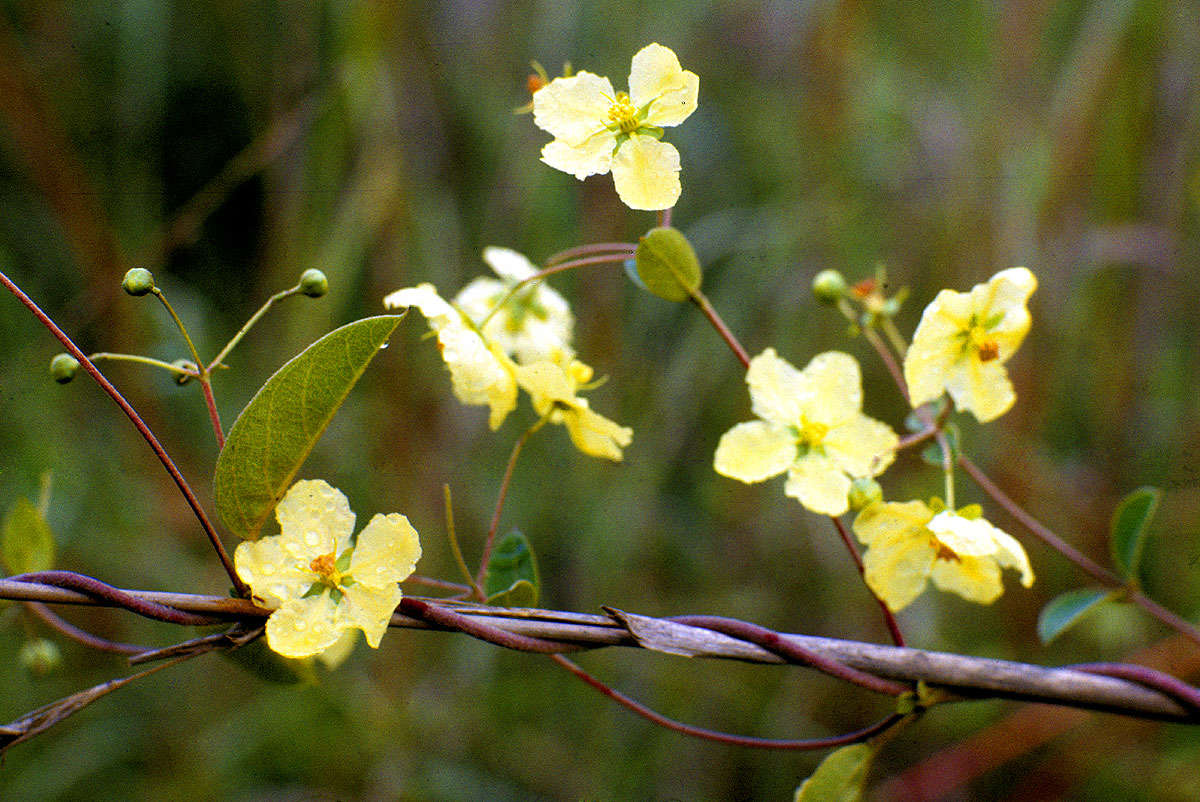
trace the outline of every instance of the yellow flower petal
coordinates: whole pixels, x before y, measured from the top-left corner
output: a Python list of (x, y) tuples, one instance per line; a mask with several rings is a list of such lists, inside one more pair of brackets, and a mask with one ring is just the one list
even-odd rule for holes
[(763, 420), (783, 426), (795, 425), (800, 422), (809, 392), (808, 383), (799, 370), (777, 355), (773, 348), (768, 348), (751, 360), (746, 376), (754, 414)]
[(510, 369), (483, 341), (476, 332), (463, 326), (447, 326), (437, 334), (444, 360), (451, 373), (452, 389), (456, 397), (463, 403), (471, 405), (485, 405), (490, 407), (489, 425), (492, 430), (497, 429), (516, 405), (517, 386)]
[(385, 514), (376, 514), (358, 536), (348, 571), (358, 584), (380, 587), (388, 587), (404, 580), (412, 573), (422, 553), (418, 535), (405, 516), (397, 513)]
[(1021, 576), (1020, 581), (1024, 587), (1031, 587), (1034, 581), (1034, 574), (1027, 553), (1018, 541), (998, 528), (993, 531), (993, 536), (996, 546), (994, 558), (1001, 568), (1011, 568), (1017, 570)]
[(721, 437), (714, 458), (714, 468), (719, 474), (748, 483), (763, 481), (784, 472), (797, 458), (796, 438), (784, 427), (764, 421), (751, 421), (737, 424)]
[(922, 529), (934, 514), (924, 502), (914, 500), (907, 502), (892, 502), (872, 504), (859, 512), (853, 524), (853, 530), (860, 542), (867, 546), (872, 546), (876, 543), (903, 536), (911, 537)]
[(269, 648), (284, 657), (293, 658), (310, 657), (332, 646), (340, 639), (344, 629), (335, 625), (337, 606), (332, 600), (328, 592), (313, 597), (292, 599), (271, 614), (266, 623), (266, 635)]
[(678, 125), (696, 109), (697, 103), (699, 78), (695, 73), (683, 70), (674, 52), (654, 42), (640, 50), (633, 58), (629, 79), (630, 97), (634, 106), (639, 108), (652, 101), (646, 122), (651, 125), (666, 127)]
[(793, 463), (788, 472), (785, 494), (798, 500), (806, 508), (817, 513), (833, 516), (841, 515), (849, 509), (847, 496), (852, 482), (833, 460), (821, 454), (809, 453)]
[(573, 76), (556, 78), (533, 95), (534, 123), (568, 145), (577, 146), (602, 129), (616, 94), (609, 79), (581, 70)]
[(384, 587), (377, 587), (357, 582), (342, 589), (343, 595), (341, 602), (337, 605), (340, 624), (344, 627), (355, 627), (361, 629), (369, 646), (377, 649), (381, 640), (387, 629), (392, 614), (402, 598), (402, 591), (395, 583)]
[(427, 320), (431, 329), (435, 332), (448, 325), (458, 322), (458, 312), (439, 295), (434, 285), (426, 282), (414, 287), (404, 288), (391, 293), (382, 300), (385, 308), (394, 309), (416, 307)]
[(294, 483), (276, 507), (275, 514), (281, 530), (281, 544), (293, 557), (308, 560), (320, 555), (340, 551), (349, 541), (354, 529), (355, 517), (344, 494), (322, 480), (302, 480)]
[(489, 265), (498, 276), (510, 284), (519, 282), (529, 278), (538, 272), (537, 267), (524, 255), (512, 249), (494, 246), (489, 246), (484, 248), (482, 255), (483, 260)]
[(894, 612), (902, 610), (922, 593), (928, 581), (935, 558), (935, 553), (929, 537), (898, 535), (876, 539), (863, 556), (864, 579), (874, 594)]
[(632, 430), (590, 410), (587, 400), (576, 395), (579, 382), (586, 382), (592, 375), (591, 369), (577, 360), (573, 360), (564, 367), (563, 362), (544, 361), (515, 367), (515, 375), (520, 386), (528, 392), (535, 410), (539, 415), (552, 414), (550, 420), (565, 426), (572, 441), (583, 453), (616, 461), (622, 459), (622, 448), (631, 442)]
[(1003, 593), (1000, 569), (994, 559), (964, 556), (957, 559), (938, 559), (934, 562), (930, 575), (935, 586), (944, 591), (954, 593), (969, 601), (981, 604), (991, 604)]
[(622, 448), (630, 444), (632, 437), (632, 429), (619, 425), (613, 421), (587, 408), (585, 399), (580, 399), (580, 405), (562, 412), (563, 422), (573, 443), (582, 453), (619, 462), (623, 457)]
[(986, 362), (965, 358), (945, 372), (942, 382), (958, 409), (971, 412), (981, 422), (987, 422), (997, 418), (1013, 406), (1016, 400), (1015, 391), (1002, 364), (997, 360)]
[(853, 478), (864, 478), (879, 475), (893, 462), (895, 455), (894, 450), (899, 441), (898, 437), (889, 425), (857, 412), (853, 417), (830, 429), (822, 443), (825, 453), (836, 462), (843, 471)]
[(278, 607), (288, 600), (303, 595), (313, 583), (313, 573), (308, 567), (311, 557), (307, 560), (290, 553), (293, 549), (285, 549), (282, 536), (268, 536), (256, 541), (244, 541), (237, 546), (234, 556), (235, 568), (239, 577), (251, 587), (255, 599), (267, 607)]
[(800, 372), (807, 391), (803, 394), (803, 414), (809, 421), (834, 426), (859, 413), (862, 406), (861, 376), (858, 362), (851, 356), (841, 352), (832, 351), (819, 354)]
[(609, 172), (613, 167), (616, 138), (612, 131), (602, 130), (577, 145), (572, 145), (562, 140), (554, 140), (544, 146), (541, 152), (541, 160), (549, 166), (572, 175), (580, 180), (592, 175), (602, 175)]
[(673, 146), (646, 136), (634, 133), (620, 145), (612, 159), (611, 168), (617, 193), (624, 204), (633, 209), (644, 210), (659, 210), (673, 207), (681, 194), (681, 185), (678, 175), (681, 169), (679, 152)]
[(332, 671), (339, 667), (352, 653), (357, 641), (358, 633), (353, 629), (346, 629), (336, 642), (316, 655), (317, 659), (322, 663), (327, 670)]
[(983, 518), (968, 519), (949, 511), (944, 511), (934, 516), (926, 525), (938, 540), (957, 555), (979, 557), (996, 553), (996, 544), (993, 534), (998, 530)]

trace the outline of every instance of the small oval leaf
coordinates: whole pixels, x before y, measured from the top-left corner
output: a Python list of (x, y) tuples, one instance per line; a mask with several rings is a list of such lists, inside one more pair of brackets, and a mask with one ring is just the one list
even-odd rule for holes
[(1112, 519), (1110, 544), (1113, 562), (1119, 574), (1127, 581), (1136, 581), (1148, 527), (1157, 509), (1162, 493), (1159, 488), (1146, 486), (1137, 489), (1125, 496), (1116, 509)]
[(483, 588), (489, 603), (501, 606), (528, 607), (536, 605), (540, 594), (540, 580), (536, 557), (526, 537), (518, 530), (514, 529), (504, 536), (497, 545), (489, 561)]
[(795, 792), (794, 802), (856, 802), (862, 798), (867, 774), (876, 749), (874, 745), (867, 743), (860, 743), (840, 748), (828, 755), (820, 764), (815, 771)]
[(218, 511), (227, 527), (242, 538), (254, 539), (333, 416), (404, 315), (386, 315), (357, 320), (322, 337), (280, 368), (262, 387), (235, 421), (218, 459), (214, 479), (214, 493)]
[(691, 245), (681, 232), (671, 227), (658, 227), (651, 230), (640, 238), (636, 253), (636, 269), (642, 283), (651, 293), (670, 301), (680, 302), (688, 300), (700, 287), (702, 276), (700, 263)]
[(0, 557), (10, 574), (18, 574), (48, 570), (53, 567), (55, 556), (55, 545), (53, 535), (41, 512), (26, 498), (20, 497), (12, 505), (5, 516), (0, 537)]
[(1037, 626), (1038, 635), (1043, 644), (1048, 644), (1073, 625), (1087, 612), (1112, 597), (1111, 591), (1100, 588), (1080, 588), (1063, 593), (1053, 599), (1044, 607), (1039, 615)]

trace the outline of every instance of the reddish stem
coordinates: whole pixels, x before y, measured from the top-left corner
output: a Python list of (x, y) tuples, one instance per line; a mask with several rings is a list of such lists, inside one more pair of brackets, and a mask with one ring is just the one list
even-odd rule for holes
[(561, 263), (580, 256), (605, 252), (619, 252), (625, 259), (636, 251), (636, 246), (630, 243), (616, 242), (603, 242), (577, 246), (554, 254), (544, 262), (547, 267)]
[(745, 369), (750, 367), (750, 358), (748, 354), (703, 293), (697, 290), (690, 298), (696, 304), (717, 332), (722, 338)]
[(78, 591), (92, 597), (105, 600), (144, 617), (181, 625), (203, 626), (220, 623), (219, 619), (187, 612), (138, 597), (91, 577), (69, 571), (52, 570), (21, 574), (7, 578), (12, 581), (45, 585)]
[(480, 565), (475, 582), (477, 593), (480, 597), (480, 601), (486, 601), (479, 589), (484, 586), (488, 567), (508, 490), (518, 457), (525, 443), (531, 435), (541, 427), (546, 419), (542, 419), (524, 432), (515, 443), (506, 467), (493, 515), (485, 540)]
[(103, 651), (128, 655), (139, 654), (147, 651), (148, 647), (112, 641), (95, 635), (70, 623), (55, 613), (46, 605), (40, 602), (25, 602), (26, 608), (46, 625), (64, 636), (91, 648)]
[(149, 445), (175, 483), (189, 505), (217, 554), (234, 587), (241, 596), (249, 596), (249, 589), (238, 576), (231, 560), (214, 528), (184, 477), (161, 443), (140, 416), (115, 387), (73, 341), (43, 310), (0, 270), (0, 282), (30, 310), (34, 315), (63, 345), (67, 350), (123, 411)]
[(549, 657), (566, 670), (605, 696), (620, 704), (627, 709), (659, 726), (687, 736), (729, 745), (765, 749), (788, 750), (811, 750), (831, 748), (865, 741), (899, 723), (905, 717), (899, 714), (893, 714), (878, 722), (858, 731), (828, 738), (800, 740), (779, 740), (737, 735), (692, 726), (664, 716), (612, 688), (588, 673), (571, 660), (559, 654), (553, 654)]
[[(881, 609), (886, 626), (895, 645), (903, 647), (905, 642), (894, 615), (883, 600), (877, 596), (864, 579), (864, 584)], [(859, 551), (841, 519), (835, 516), (830, 517), (844, 544), (850, 553), (860, 575), (865, 577), (865, 568)]]
[(207, 375), (207, 371), (203, 371), (198, 378), (211, 422), (213, 427), (215, 437), (219, 449), (223, 449), (225, 440), (225, 436), (223, 432), (222, 426), (212, 390), (211, 383)]

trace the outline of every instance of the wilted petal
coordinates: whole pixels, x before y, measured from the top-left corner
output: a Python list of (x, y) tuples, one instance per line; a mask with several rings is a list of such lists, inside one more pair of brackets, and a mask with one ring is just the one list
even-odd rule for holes
[(735, 425), (721, 437), (714, 458), (714, 467), (717, 473), (747, 483), (759, 482), (782, 473), (795, 461), (797, 454), (795, 438), (785, 427), (763, 421), (751, 421)]
[(632, 209), (645, 210), (659, 210), (673, 207), (681, 194), (681, 185), (678, 175), (681, 168), (679, 152), (672, 145), (635, 133), (618, 148), (611, 165), (616, 190), (623, 203)]

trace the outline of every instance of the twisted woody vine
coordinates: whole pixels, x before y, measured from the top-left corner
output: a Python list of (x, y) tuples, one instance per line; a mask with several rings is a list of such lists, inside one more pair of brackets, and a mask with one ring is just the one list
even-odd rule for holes
[[(851, 284), (837, 270), (818, 273), (812, 286), (816, 299), (849, 325), (848, 340), (866, 343), (895, 381), (870, 391), (900, 393), (912, 409), (902, 428), (864, 415), (861, 365), (848, 352), (784, 353), (771, 346), (751, 357), (703, 293), (701, 263), (670, 212), (682, 193), (680, 152), (664, 139), (668, 129), (685, 123), (698, 106), (700, 80), (665, 46), (651, 43), (633, 55), (627, 91), (588, 71), (530, 78), (532, 122), (552, 137), (541, 150), (542, 163), (579, 179), (611, 173), (617, 196), (629, 209), (656, 212), (656, 224), (637, 242), (572, 246), (538, 263), (500, 244), (480, 254), (492, 272), (455, 291), (420, 282), (382, 297), (384, 314), (349, 323), (314, 343), (274, 373), (226, 434), (213, 403), (218, 368), (264, 313), (296, 296), (319, 298), (328, 290), (328, 277), (313, 269), (268, 301), (212, 360), (204, 361), (152, 274), (130, 269), (122, 286), (132, 297), (154, 297), (176, 324), (189, 354), (176, 362), (109, 352), (88, 356), (5, 274), (0, 279), (67, 349), (51, 360), (51, 376), (65, 385), (83, 370), (107, 392), (146, 439), (185, 497), (229, 577), (233, 596), (125, 591), (86, 574), (54, 569), (54, 539), (44, 519), (48, 499), (12, 503), (4, 522), (0, 597), (21, 600), (58, 636), (127, 655), (136, 672), (48, 704), (0, 729), (0, 751), (43, 733), (76, 710), (150, 673), (209, 652), (263, 648), (300, 671), (315, 659), (332, 671), (362, 639), (373, 649), (409, 627), (432, 627), (489, 641), (503, 647), (543, 654), (633, 712), (685, 735), (725, 743), (731, 748), (838, 749), (796, 793), (799, 800), (861, 793), (870, 760), (889, 735), (935, 705), (963, 703), (963, 690), (989, 695), (968, 677), (928, 676), (825, 652), (817, 645), (745, 622), (702, 616), (671, 618), (652, 637), (635, 614), (523, 616), (524, 628), (475, 613), (484, 608), (536, 609), (542, 585), (531, 536), (496, 531), (512, 471), (530, 437), (553, 437), (586, 458), (622, 462), (637, 433), (590, 404), (587, 392), (601, 380), (574, 347), (571, 303), (547, 282), (558, 272), (624, 269), (634, 290), (696, 307), (745, 369), (747, 420), (731, 420), (711, 459), (715, 473), (741, 483), (782, 482), (782, 492), (810, 514), (828, 519), (878, 606), (898, 654), (908, 654), (896, 614), (924, 593), (950, 593), (982, 606), (1035, 583), (1036, 571), (1021, 540), (1035, 537), (1081, 568), (1091, 584), (1053, 600), (1042, 612), (1038, 635), (1048, 642), (1098, 604), (1133, 604), (1200, 645), (1200, 629), (1142, 594), (1137, 569), (1159, 492), (1151, 487), (1134, 490), (1113, 514), (1111, 569), (1079, 552), (1019, 507), (961, 450), (954, 417), (966, 414), (986, 425), (1018, 403), (1008, 369), (1033, 323), (1029, 307), (1038, 279), (1027, 267), (1005, 268), (975, 287), (942, 289), (928, 304), (909, 338), (894, 323), (907, 293), (891, 294), (882, 271)], [(453, 579), (414, 576), (428, 542), (402, 513), (370, 510), (363, 526), (331, 478), (300, 478), (305, 459), (348, 393), (389, 341), (413, 348), (437, 347), (457, 402), (485, 409), (488, 427), (513, 445), (489, 531), (478, 540), (481, 559), (473, 571), (455, 532), (447, 488), (447, 538), (462, 575)], [(893, 712), (867, 729), (813, 741), (783, 741), (719, 732), (664, 718), (584, 672), (565, 653), (613, 644), (689, 654), (673, 637), (702, 639), (710, 654), (811, 667), (895, 700)], [(97, 366), (111, 360), (133, 361), (171, 373), (179, 383), (198, 387), (219, 446), (211, 500), (226, 531), (217, 528), (163, 446)], [(1200, 692), (1167, 675), (1130, 664), (1095, 664), (1069, 669), (1083, 689), (1067, 699), (1037, 689), (1038, 666), (1022, 667), (1001, 694), (1200, 724)], [(163, 650), (110, 642), (70, 625), (49, 604), (102, 604), (204, 632)], [(904, 449), (916, 449), (941, 470), (941, 484), (921, 499), (887, 496), (887, 472)], [(29, 640), (21, 656), (28, 666), (52, 667), (58, 650), (53, 639)], [(955, 484), (966, 475), (984, 491), (990, 503), (957, 506)], [(505, 422), (525, 402), (537, 421), (516, 434)], [(1027, 529), (1006, 533), (990, 521), (1000, 509)], [(405, 582), (441, 590), (436, 598), (400, 590)], [(430, 375), (427, 392), (442, 392), (445, 379)], [(428, 326), (430, 344), (422, 343), (415, 322)], [(241, 540), (230, 555), (223, 544), (231, 535)]]

